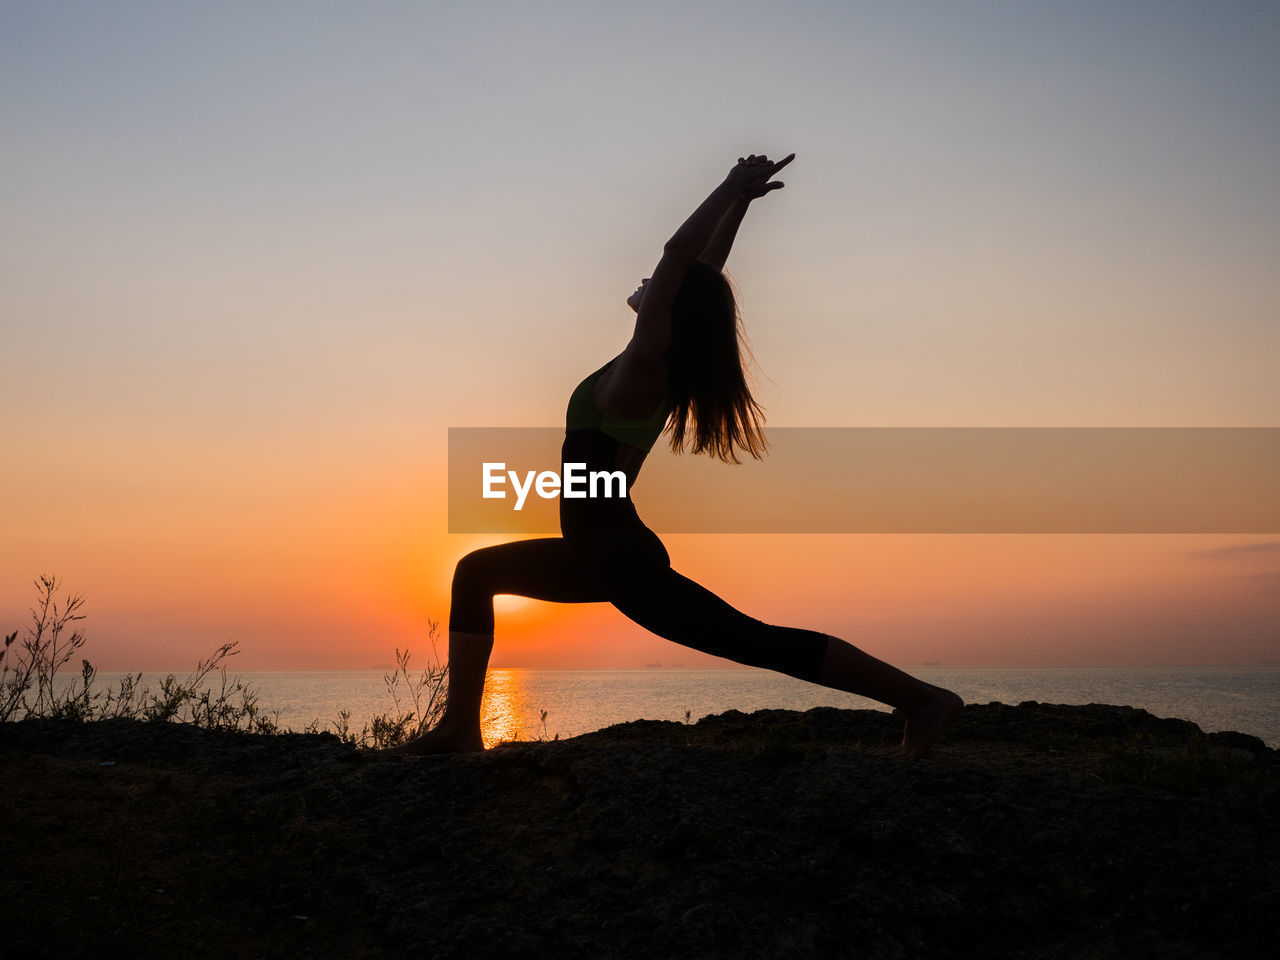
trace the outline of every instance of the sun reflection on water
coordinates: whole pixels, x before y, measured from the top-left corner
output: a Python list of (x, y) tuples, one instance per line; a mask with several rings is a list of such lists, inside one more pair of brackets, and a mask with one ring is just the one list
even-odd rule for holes
[(525, 671), (518, 669), (501, 669), (488, 671), (481, 706), (481, 729), (484, 746), (489, 748), (502, 741), (521, 739), (533, 739), (537, 733), (529, 722), (531, 707), (529, 703), (528, 686)]

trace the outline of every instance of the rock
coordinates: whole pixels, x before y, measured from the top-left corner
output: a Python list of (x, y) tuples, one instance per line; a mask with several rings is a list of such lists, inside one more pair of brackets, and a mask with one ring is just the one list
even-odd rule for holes
[[(0, 910), (6, 955), (151, 954), (340, 957), (837, 957), (864, 957), (1079, 956), (1256, 957), (1278, 935), (1273, 891), (1280, 888), (1280, 776), (1276, 751), (1243, 734), (1203, 734), (1193, 725), (1120, 705), (970, 705), (929, 759), (911, 764), (889, 756), (900, 735), (899, 721), (882, 711), (730, 711), (689, 725), (644, 720), (561, 741), (519, 744), (477, 755), (415, 758), (363, 752), (323, 735), (256, 736), (124, 721), (81, 726), (46, 722), (0, 724)], [(76, 923), (56, 919), (74, 903)]]

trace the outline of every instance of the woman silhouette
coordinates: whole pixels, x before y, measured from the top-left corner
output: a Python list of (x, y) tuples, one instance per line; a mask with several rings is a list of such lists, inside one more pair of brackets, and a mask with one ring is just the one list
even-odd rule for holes
[(562, 462), (586, 464), (586, 470), (624, 471), (628, 481), (626, 498), (560, 498), (561, 537), (526, 540), (476, 550), (458, 562), (453, 579), (449, 629), (449, 674), (446, 712), (437, 727), (399, 749), (416, 754), (483, 750), (479, 711), (494, 629), (493, 596), (509, 594), (557, 602), (610, 602), (633, 621), (664, 638), (737, 662), (767, 668), (883, 702), (901, 710), (906, 717), (901, 755), (923, 756), (964, 705), (956, 694), (920, 681), (837, 638), (810, 630), (769, 625), (746, 616), (701, 586), (673, 571), (661, 540), (640, 521), (629, 491), (650, 448), (669, 429), (673, 447), (737, 462), (737, 450), (759, 459), (765, 449), (761, 410), (749, 391), (741, 366), (739, 321), (733, 292), (721, 270), (750, 202), (784, 185), (771, 179), (795, 154), (775, 163), (755, 154), (741, 160), (667, 242), (657, 267), (627, 300), (637, 315), (633, 336), (624, 351), (577, 386), (569, 401)]

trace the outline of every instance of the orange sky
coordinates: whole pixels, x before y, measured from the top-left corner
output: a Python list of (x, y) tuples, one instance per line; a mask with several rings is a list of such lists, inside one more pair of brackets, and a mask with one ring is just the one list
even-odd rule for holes
[[(1128, 4), (1029, 6), (794, 3), (785, 18), (679, 4), (613, 7), (568, 0), (545, 7), (410, 4), (301, 16), (292, 8), (18, 4), (0, 7), (0, 172), (11, 185), (0, 235), (0, 630), (20, 629), (42, 573), (85, 595), (90, 658), (102, 669), (185, 669), (226, 640), (240, 641), (239, 669), (376, 668), (423, 639), (427, 618), (445, 619), (451, 564), (483, 539), (446, 533), (445, 454), (449, 427), (556, 426), (574, 385), (625, 345), (632, 317), (623, 300), (652, 269), (664, 240), (740, 154), (797, 152), (785, 186), (752, 209), (731, 259), (771, 426), (1277, 426), (1280, 342), (1280, 143), (1274, 118), (1280, 7)], [(1260, 536), (670, 536), (674, 565), (757, 617), (837, 633), (894, 662), (968, 664), (1248, 663), (1280, 657), (1280, 535)], [(502, 603), (494, 666), (621, 667), (706, 660), (644, 635), (609, 609)], [(657, 11), (697, 27), (664, 35), (660, 66), (646, 43)], [(744, 92), (741, 63), (768, 65)]]
[[(833, 632), (902, 665), (938, 660), (950, 664), (1045, 664), (1248, 663), (1274, 655), (1280, 614), (1280, 544), (1266, 537), (1187, 535), (876, 535), (680, 535), (665, 537), (675, 567), (757, 618)], [(451, 565), (463, 552), (504, 538), (445, 534), (439, 473), (423, 460), (391, 484), (367, 475), (317, 479), (310, 490), (213, 485), (207, 497), (189, 496), (182, 509), (158, 500), (141, 505), (122, 497), (111, 510), (65, 516), (62, 536), (55, 535), (54, 518), (32, 508), (17, 531), (15, 558), (62, 576), (66, 587), (86, 592), (91, 659), (102, 669), (183, 669), (224, 640), (240, 640), (239, 669), (372, 667), (388, 663), (393, 647), (423, 648), (427, 619), (446, 619)], [(704, 667), (717, 661), (650, 636), (605, 604), (574, 607), (502, 598), (497, 603), (498, 637), (493, 666), (628, 668), (650, 662)], [(6, 555), (3, 582), (17, 585), (28, 572)], [(198, 525), (172, 515), (198, 502), (207, 513)], [(3, 614), (15, 628), (22, 620), (19, 605), (7, 602)]]

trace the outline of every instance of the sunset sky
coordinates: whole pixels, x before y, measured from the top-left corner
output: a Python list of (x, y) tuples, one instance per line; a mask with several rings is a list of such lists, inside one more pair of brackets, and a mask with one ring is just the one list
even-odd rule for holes
[[(623, 301), (654, 266), (664, 240), (742, 154), (796, 152), (783, 189), (755, 205), (731, 259), (771, 426), (1280, 426), (1280, 5), (1273, 2), (799, 2), (791, 3), (0, 3), (0, 438), (0, 632), (22, 628), (41, 573), (86, 596), (87, 655), (102, 669), (184, 669), (224, 641), (239, 640), (241, 670), (382, 667), (397, 647), (423, 648), (428, 619), (447, 620), (450, 571), (463, 553), (503, 538), (447, 534), (447, 428), (561, 425), (569, 391), (625, 345), (633, 316)], [(665, 538), (675, 567), (757, 618), (833, 632), (896, 664), (1244, 664), (1280, 656), (1280, 531), (1254, 535), (680, 535)], [(570, 607), (500, 599), (494, 666), (611, 667), (716, 662), (648, 635), (606, 605)]]

